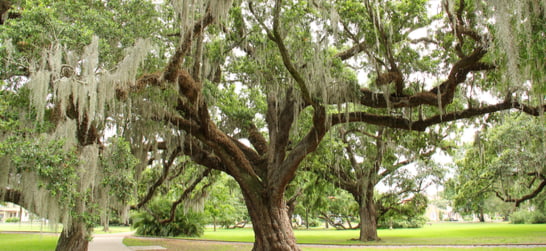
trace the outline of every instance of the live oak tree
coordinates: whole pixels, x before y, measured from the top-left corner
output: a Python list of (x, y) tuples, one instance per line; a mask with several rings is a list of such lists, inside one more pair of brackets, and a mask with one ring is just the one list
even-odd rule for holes
[[(138, 67), (147, 53), (129, 49), (128, 45), (146, 46), (149, 42), (142, 40), (135, 42), (141, 31), (132, 32), (133, 37), (118, 35), (137, 26), (130, 22), (134, 20), (122, 13), (127, 10), (137, 11), (145, 2), (124, 3), (120, 1), (110, 1), (106, 6), (97, 1), (93, 3), (58, 1), (36, 1), (20, 2), (16, 6), (2, 0), (9, 7), (6, 13), (2, 10), (1, 60), (2, 96), (4, 100), (1, 117), (2, 122), (1, 155), (3, 161), (0, 191), (1, 199), (19, 204), (55, 223), (63, 223), (63, 229), (55, 250), (87, 250), (93, 225), (101, 220), (107, 223), (111, 209), (126, 219), (127, 204), (131, 202), (135, 182), (133, 173), (137, 162), (127, 141), (118, 137), (106, 138), (104, 131), (111, 125), (110, 116), (112, 109), (123, 109), (114, 103), (115, 89), (123, 82), (133, 82)], [(153, 14), (153, 7), (139, 13)], [(114, 20), (129, 22), (118, 26)], [(105, 40), (98, 39), (97, 34), (105, 37), (112, 36)], [(118, 68), (107, 72), (102, 70), (110, 67)], [(150, 26), (138, 25), (143, 31)]]
[[(427, 186), (429, 176), (441, 176), (442, 172), (429, 158), (436, 152), (436, 146), (440, 146), (441, 133), (432, 132), (426, 134), (404, 131), (398, 131), (383, 127), (367, 126), (367, 128), (351, 127), (341, 127), (335, 131), (333, 138), (340, 138), (337, 142), (323, 140), (321, 147), (313, 156), (319, 164), (310, 169), (319, 176), (351, 194), (359, 206), (360, 230), (359, 241), (368, 241), (379, 240), (377, 233), (378, 221), (381, 218), (397, 215), (393, 212), (402, 208), (399, 204), (410, 204), (414, 200), (417, 205), (423, 204), (422, 193)], [(377, 194), (378, 183), (384, 184), (389, 189)], [(413, 163), (412, 171), (404, 169)], [(426, 207), (426, 199), (422, 207)], [(405, 214), (400, 210), (400, 214)]]
[(122, 218), (128, 214), (125, 205), (129, 202), (134, 184), (132, 172), (137, 160), (131, 154), (128, 143), (122, 139), (112, 138), (103, 144), (100, 149), (88, 148), (76, 145), (77, 140), (76, 131), (60, 126), (56, 128), (50, 123), (35, 123), (36, 111), (28, 111), (29, 103), (28, 92), (20, 90), (16, 93), (8, 89), (1, 91), (2, 100), (6, 102), (1, 105), (2, 138), (0, 142), (0, 156), (3, 162), (0, 194), (2, 201), (9, 201), (23, 206), (35, 213), (56, 223), (63, 223), (63, 228), (56, 250), (87, 250), (87, 245), (93, 225), (110, 214), (110, 210), (115, 210)]
[(543, 117), (536, 118), (523, 116), (511, 113), (503, 113), (497, 118), (490, 118), (486, 127), (481, 128), (476, 134), (474, 141), (463, 147), (464, 154), (457, 163), (457, 172), (451, 184), (452, 195), (455, 208), (464, 209), (480, 216), (482, 222), (485, 208), (485, 202), (489, 197), (496, 196), (502, 201), (509, 203), (516, 207), (527, 201), (531, 201), (543, 194), (546, 183), (545, 166), (543, 161), (546, 150), (544, 143), (546, 134)]
[[(113, 110), (129, 121), (160, 121), (166, 128), (150, 127), (143, 130), (128, 123), (124, 130), (148, 132), (147, 137), (164, 136), (167, 152), (184, 154), (200, 165), (225, 172), (233, 177), (241, 188), (255, 232), (254, 250), (298, 250), (286, 210), (284, 193), (302, 160), (315, 149), (331, 128), (341, 124), (352, 123), (426, 132), (430, 126), (514, 108), (535, 117), (543, 114), (545, 89), (544, 84), (544, 1), (443, 1), (441, 14), (431, 17), (427, 15), (426, 1), (293, 1), (189, 0), (172, 2), (172, 12), (161, 19), (162, 23), (180, 30), (179, 34), (142, 34), (143, 37), (154, 38), (158, 49), (137, 44), (136, 54), (150, 52), (155, 66), (119, 75), (115, 74), (132, 67), (102, 68), (88, 60), (75, 62), (91, 65), (74, 68), (78, 74), (86, 72), (90, 74), (100, 69), (99, 83), (113, 89), (98, 95), (86, 93), (91, 97), (115, 94), (110, 99), (131, 108)], [(33, 80), (49, 81), (39, 67), (15, 67)], [(90, 110), (79, 105), (77, 111), (78, 125), (92, 117)], [(485, 103), (478, 94), (488, 92), (497, 99), (492, 103)], [(122, 61), (123, 55), (109, 65), (140, 62), (135, 60)], [(62, 67), (46, 69), (53, 76), (60, 75)], [(128, 48), (128, 43), (112, 43), (112, 48)], [(148, 24), (155, 18), (146, 16), (139, 24)], [(168, 50), (171, 39), (177, 39), (172, 50)], [(308, 121), (306, 128), (299, 128), (302, 119)], [(39, 49), (50, 48), (51, 43), (44, 43)], [(91, 78), (80, 80), (87, 84), (93, 83)], [(249, 144), (242, 143), (241, 138), (246, 138)], [(135, 23), (119, 21), (126, 25)]]
[[(173, 137), (164, 137), (160, 145), (155, 139), (162, 136), (163, 129), (154, 131), (153, 135), (142, 136), (155, 125), (144, 126), (134, 121), (142, 121), (140, 116), (129, 117), (132, 106), (122, 102), (131, 82), (136, 82), (137, 69), (153, 69), (156, 58), (148, 58), (146, 65), (142, 65), (153, 40), (137, 39), (157, 27), (158, 19), (147, 20), (147, 25), (139, 25), (137, 19), (157, 17), (154, 6), (148, 2), (136, 1), (130, 2), (110, 1), (106, 4), (79, 2), (28, 2), (9, 11), (22, 11), (16, 20), (10, 20), (0, 27), (3, 31), (2, 69), (1, 74), (6, 83), (2, 85), (2, 95), (6, 97), (6, 106), (11, 108), (2, 109), (2, 119), (6, 126), (2, 141), (2, 158), (6, 159), (2, 172), (6, 174), (2, 182), (2, 199), (23, 205), (34, 212), (55, 222), (63, 223), (63, 231), (57, 245), (57, 250), (86, 250), (93, 224), (100, 222), (107, 228), (111, 210), (126, 218), (130, 203), (135, 203), (132, 208), (137, 209), (143, 208), (167, 176), (162, 175), (149, 185), (141, 174), (146, 167), (162, 169), (171, 179), (179, 178), (180, 174), (191, 175), (181, 159), (175, 143), (170, 144)], [(210, 174), (210, 170), (204, 170), (171, 187), (176, 190), (171, 211), (175, 211), (177, 205), (191, 200), (200, 193), (192, 193), (203, 179)], [(139, 196), (136, 182), (150, 187)], [(150, 92), (138, 98), (149, 100), (155, 94)], [(163, 222), (172, 221), (173, 213), (165, 219), (157, 219)], [(143, 14), (138, 17), (128, 15), (127, 12)], [(126, 138), (108, 136), (114, 132)], [(130, 125), (139, 130), (124, 130)], [(166, 143), (172, 148), (168, 151), (164, 150)], [(139, 166), (133, 154), (140, 158)], [(102, 39), (93, 34), (107, 37)], [(102, 15), (96, 14), (108, 10)]]

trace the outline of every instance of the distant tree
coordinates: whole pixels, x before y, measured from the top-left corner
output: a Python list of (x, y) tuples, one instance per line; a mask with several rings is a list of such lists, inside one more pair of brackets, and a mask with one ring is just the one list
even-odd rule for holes
[[(339, 129), (341, 140), (335, 140), (339, 137), (335, 137), (328, 141), (324, 141), (320, 149), (316, 152), (319, 165), (310, 169), (319, 176), (351, 194), (359, 206), (360, 232), (360, 241), (378, 240), (377, 232), (378, 220), (384, 217), (393, 218), (394, 215), (402, 215), (407, 212), (409, 217), (424, 213), (422, 204), (426, 205), (426, 200), (422, 200), (424, 190), (427, 186), (427, 180), (433, 176), (441, 176), (441, 171), (429, 160), (425, 165), (424, 160), (429, 158), (437, 150), (432, 142), (438, 141), (436, 134), (423, 134), (403, 132), (381, 127), (377, 128), (370, 127), (370, 132), (362, 128), (355, 127)], [(420, 206), (415, 208), (415, 213), (402, 209), (404, 204), (410, 204), (413, 199)], [(376, 195), (377, 185), (381, 182), (387, 185), (390, 191), (384, 191), (380, 196)], [(416, 164), (421, 158), (422, 162), (411, 171), (403, 168), (411, 164)]]
[(546, 152), (544, 144), (546, 134), (543, 117), (533, 118), (514, 113), (505, 113), (496, 118), (489, 119), (490, 125), (477, 132), (474, 142), (464, 147), (464, 156), (457, 163), (457, 171), (455, 177), (448, 188), (453, 190), (454, 206), (463, 212), (479, 214), (480, 221), (483, 221), (483, 214), (487, 211), (486, 203), (492, 195), (505, 202), (511, 203), (518, 208), (524, 201), (532, 200), (543, 193), (546, 185), (546, 167), (543, 160)]
[(378, 193), (376, 201), (377, 200), (378, 219), (377, 220), (378, 228), (415, 228), (422, 227), (426, 221), (424, 216), (428, 203), (427, 197), (422, 193), (414, 193), (409, 197), (397, 197), (401, 194), (391, 193), (384, 194)]
[(215, 232), (218, 225), (227, 228), (234, 228), (238, 226), (244, 226), (249, 221), (248, 216), (242, 195), (236, 183), (229, 176), (222, 176), (220, 180), (213, 185), (208, 193), (205, 204), (205, 212), (211, 220)]

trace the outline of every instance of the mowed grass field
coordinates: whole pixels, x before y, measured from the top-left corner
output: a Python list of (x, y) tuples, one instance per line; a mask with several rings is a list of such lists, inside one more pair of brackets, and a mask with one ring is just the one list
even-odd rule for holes
[(45, 251), (54, 250), (58, 239), (58, 235), (54, 234), (41, 233), (33, 234), (22, 234), (4, 233), (0, 233), (0, 250), (5, 251)]
[[(0, 223), (0, 231), (9, 232), (13, 231), (16, 232), (26, 231), (33, 232), (56, 233), (60, 233), (62, 230), (62, 224), (51, 224), (51, 225), (36, 223), (31, 224), (29, 223)], [(127, 226), (110, 226), (108, 232), (104, 232), (102, 227), (96, 227), (93, 232), (99, 234), (108, 233), (117, 233), (128, 232), (133, 231)]]
[[(314, 247), (302, 247), (305, 251), (340, 250), (467, 250), (469, 248), (437, 247), (426, 248), (422, 247), (372, 247), (376, 245), (463, 245), (486, 244), (546, 244), (546, 224), (530, 225), (518, 225), (502, 223), (441, 223), (426, 226), (418, 229), (407, 229), (379, 230), (379, 236), (383, 239), (379, 242), (363, 243), (351, 239), (358, 238), (359, 231), (355, 230), (347, 230), (343, 231), (318, 229), (306, 230), (296, 230), (295, 235), (299, 244), (348, 245), (343, 247), (318, 246)], [(160, 245), (166, 247), (170, 250), (181, 251), (199, 250), (206, 251), (252, 250), (253, 234), (252, 229), (236, 229), (232, 230), (220, 229), (215, 232), (208, 228), (202, 237), (189, 239), (185, 238), (152, 239), (126, 238), (123, 243), (130, 246)], [(8, 250), (12, 251), (23, 250), (54, 250), (58, 235), (49, 233), (39, 234), (26, 234), (0, 233), (0, 250)], [(514, 250), (516, 247), (500, 248), (477, 247), (471, 250)], [(0, 224), (0, 231), (32, 231), (27, 228), (18, 230), (11, 227), (6, 227)], [(205, 240), (212, 240), (236, 242), (248, 242), (246, 243), (218, 243), (208, 242)], [(546, 248), (525, 248), (524, 251), (546, 250)], [(128, 228), (115, 228), (117, 232), (127, 232)], [(367, 245), (363, 247), (354, 247), (354, 245)]]
[[(365, 245), (405, 245), (424, 244), (428, 245), (441, 244), (452, 244), (456, 245), (467, 244), (505, 244), (538, 243), (546, 243), (546, 224), (520, 224), (494, 223), (441, 223), (437, 224), (427, 225), (422, 228), (412, 229), (385, 229), (377, 231), (381, 241), (368, 243)], [(359, 234), (359, 230), (333, 230), (316, 229), (312, 230), (294, 230), (298, 243), (355, 245), (356, 244), (360, 245), (364, 243), (353, 240), (358, 238)], [(204, 235), (198, 239), (229, 241), (253, 242), (253, 234), (252, 229), (248, 229), (228, 230), (222, 229), (215, 232), (211, 231), (206, 231)]]
[[(363, 243), (354, 240), (359, 236), (358, 230), (346, 230), (342, 231), (318, 229), (308, 230), (294, 230), (298, 244), (321, 244), (326, 246), (318, 247), (303, 247), (302, 249), (307, 251), (340, 250), (449, 250), (468, 250), (468, 247), (411, 247), (411, 245), (464, 245), (487, 244), (546, 244), (546, 224), (538, 225), (518, 225), (502, 223), (441, 223), (426, 226), (418, 229), (405, 229), (379, 230), (379, 236), (383, 239), (378, 242)], [(209, 251), (251, 250), (252, 245), (237, 243), (204, 243), (203, 240), (211, 240), (237, 242), (253, 242), (253, 234), (252, 229), (238, 229), (234, 230), (220, 229), (215, 232), (208, 229), (201, 238), (165, 239), (148, 239), (128, 238), (123, 241), (128, 245), (160, 245), (166, 247), (170, 250), (182, 251), (197, 250)], [(476, 247), (471, 250), (514, 250), (516, 247)], [(545, 250), (546, 248), (529, 248), (521, 249), (526, 251)], [(405, 247), (373, 247), (378, 245), (386, 246), (409, 245)], [(327, 244), (336, 245), (347, 245), (340, 247), (328, 247)]]

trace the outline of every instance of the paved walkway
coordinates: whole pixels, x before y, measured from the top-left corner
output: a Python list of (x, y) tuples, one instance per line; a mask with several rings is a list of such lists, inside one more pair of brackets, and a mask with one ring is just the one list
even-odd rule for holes
[(127, 233), (104, 234), (95, 234), (92, 241), (88, 244), (88, 251), (122, 251), (145, 250), (166, 250), (165, 248), (158, 246), (133, 246), (129, 248), (122, 243), (124, 237), (129, 236), (133, 234), (132, 232), (125, 232)]
[(88, 251), (131, 251), (131, 250), (121, 242), (125, 236), (133, 235), (129, 232), (127, 233), (105, 234), (94, 234), (92, 241), (88, 244)]

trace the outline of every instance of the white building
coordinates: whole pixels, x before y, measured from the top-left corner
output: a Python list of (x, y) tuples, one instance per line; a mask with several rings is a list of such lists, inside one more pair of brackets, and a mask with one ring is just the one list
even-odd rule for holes
[(25, 209), (18, 205), (11, 203), (7, 202), (7, 203), (0, 204), (0, 222), (5, 223), (8, 218), (19, 218), (22, 222), (26, 222), (30, 221), (31, 214)]

